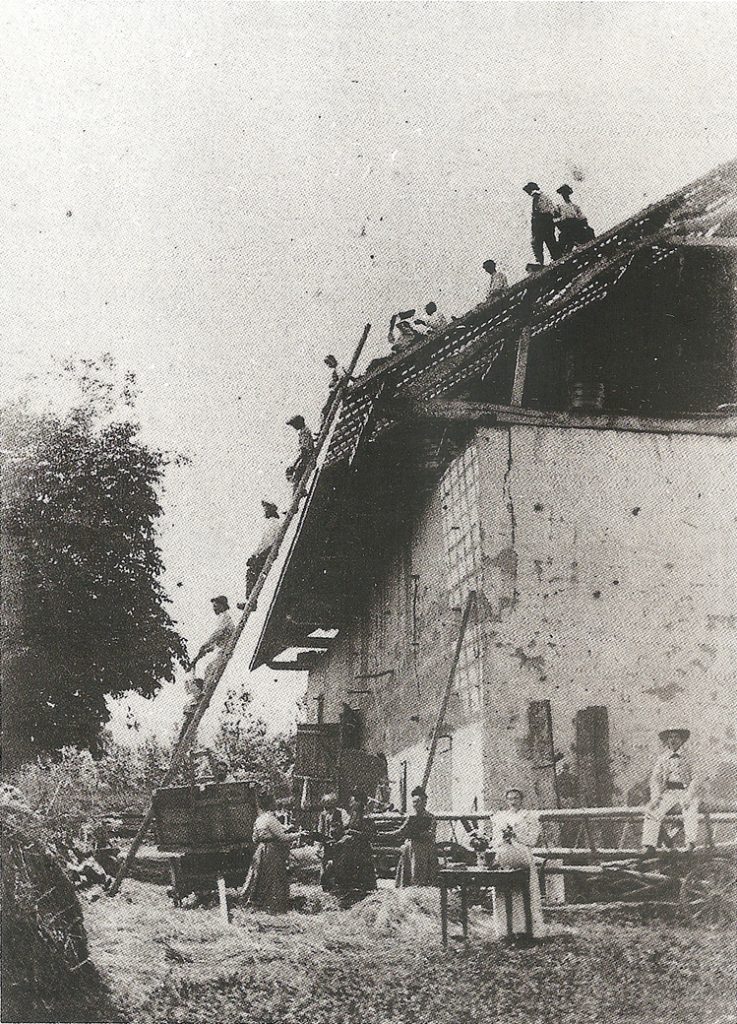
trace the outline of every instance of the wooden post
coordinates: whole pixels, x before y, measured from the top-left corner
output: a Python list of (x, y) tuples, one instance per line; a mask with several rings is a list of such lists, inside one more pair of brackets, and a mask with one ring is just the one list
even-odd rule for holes
[(608, 711), (605, 706), (594, 706), (579, 710), (576, 715), (576, 741), (578, 788), (579, 804), (584, 807), (603, 806), (610, 806), (613, 794), (612, 787), (609, 738)]
[(558, 793), (552, 725), (552, 717), (550, 701), (542, 700), (540, 701), (530, 701), (528, 707), (528, 730), (530, 746), (530, 757), (534, 775), (533, 780), (537, 807), (561, 807)]
[(228, 908), (226, 888), (224, 876), (218, 875), (217, 881), (219, 901), (219, 912), (221, 920), (226, 924), (230, 924), (230, 917)]
[(517, 354), (511, 400), (511, 405), (522, 405), (523, 401), (526, 379), (529, 348), (531, 337), (529, 327), (523, 327), (518, 343)]
[(432, 768), (447, 709), (465, 634), (472, 607), (476, 604), (476, 591), (470, 591), (466, 602), (452, 663), (435, 727), (433, 731), (429, 753), (422, 781), (422, 787), (426, 789)]

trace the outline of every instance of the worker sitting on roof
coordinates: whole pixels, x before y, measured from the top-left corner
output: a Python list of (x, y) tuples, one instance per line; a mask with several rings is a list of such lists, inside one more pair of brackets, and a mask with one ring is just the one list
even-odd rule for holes
[(215, 656), (210, 660), (205, 670), (203, 684), (206, 692), (216, 672), (224, 661), (225, 651), (235, 631), (235, 627), (229, 612), (229, 603), (227, 597), (221, 595), (211, 599), (212, 607), (217, 619), (217, 626), (211, 635), (202, 645), (189, 667), (193, 670), (199, 661), (207, 654), (215, 651)]
[(417, 340), (419, 336), (412, 323), (416, 310), (412, 309), (394, 314), (391, 318), (388, 339), (392, 352), (397, 353), (404, 351)]
[(483, 310), (491, 306), (508, 287), (508, 280), (506, 275), (497, 269), (496, 261), (492, 259), (486, 259), (482, 265), (483, 269), (489, 276), (488, 290), (485, 296), (482, 300), (475, 308), (477, 310)]
[(347, 370), (340, 366), (335, 356), (329, 353), (324, 360), (325, 365), (331, 369), (331, 375), (328, 387), (328, 397), (321, 413), (321, 429), (334, 402), (336, 393), (343, 382), (347, 382), (350, 378)]
[(559, 259), (560, 251), (555, 235), (555, 223), (554, 219), (557, 213), (557, 207), (553, 200), (541, 191), (539, 185), (534, 182), (528, 182), (522, 190), (532, 197), (531, 222), (531, 243), (534, 256), (540, 266), (544, 266), (544, 246), (546, 246), (552, 260)]
[(305, 471), (312, 467), (315, 454), (315, 446), (312, 433), (306, 425), (304, 419), (300, 414), (287, 421), (287, 425), (291, 426), (298, 432), (298, 457), (292, 465), (286, 468), (286, 478), (291, 482), (295, 492)]
[(562, 197), (562, 201), (557, 208), (555, 222), (558, 229), (558, 241), (562, 254), (570, 253), (577, 245), (582, 245), (594, 238), (595, 234), (579, 206), (571, 201), (572, 189), (569, 185), (563, 184), (556, 191)]
[[(262, 571), (274, 543), (282, 522), (276, 504), (265, 500), (261, 500), (266, 522), (257, 546), (247, 561), (246, 584), (246, 598), (249, 597)], [(245, 602), (236, 604), (239, 610), (244, 610)], [(256, 604), (253, 604), (251, 611), (256, 609)]]
[(427, 336), (441, 333), (448, 327), (448, 319), (438, 312), (436, 303), (431, 301), (424, 308), (424, 315), (413, 320), (412, 325), (416, 333), (421, 336)]

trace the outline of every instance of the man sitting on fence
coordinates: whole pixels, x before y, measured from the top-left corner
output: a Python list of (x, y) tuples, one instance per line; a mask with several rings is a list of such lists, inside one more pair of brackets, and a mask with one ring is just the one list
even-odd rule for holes
[(690, 736), (689, 730), (682, 728), (666, 728), (659, 733), (659, 738), (666, 748), (655, 764), (650, 781), (650, 800), (646, 807), (642, 836), (642, 845), (645, 853), (654, 853), (663, 820), (668, 812), (680, 806), (688, 850), (694, 850), (697, 838), (701, 782), (697, 775), (690, 757), (682, 748)]

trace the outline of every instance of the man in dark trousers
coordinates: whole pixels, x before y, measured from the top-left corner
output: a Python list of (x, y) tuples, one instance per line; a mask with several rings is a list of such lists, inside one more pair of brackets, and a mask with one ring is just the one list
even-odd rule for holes
[(531, 222), (531, 240), (532, 248), (536, 261), (540, 266), (544, 266), (544, 246), (547, 247), (551, 260), (559, 259), (560, 251), (555, 235), (555, 219), (557, 212), (557, 206), (552, 199), (542, 192), (538, 184), (534, 182), (528, 182), (523, 189), (532, 199)]

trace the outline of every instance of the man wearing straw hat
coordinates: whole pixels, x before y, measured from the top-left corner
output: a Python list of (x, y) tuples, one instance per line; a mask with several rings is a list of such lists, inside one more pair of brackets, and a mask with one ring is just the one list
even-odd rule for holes
[(689, 754), (682, 749), (690, 736), (689, 730), (681, 727), (669, 727), (659, 732), (659, 738), (666, 748), (655, 764), (650, 781), (650, 800), (646, 807), (643, 825), (642, 842), (645, 853), (654, 853), (662, 822), (668, 812), (680, 806), (688, 851), (694, 850), (697, 838), (700, 794), (700, 783)]

